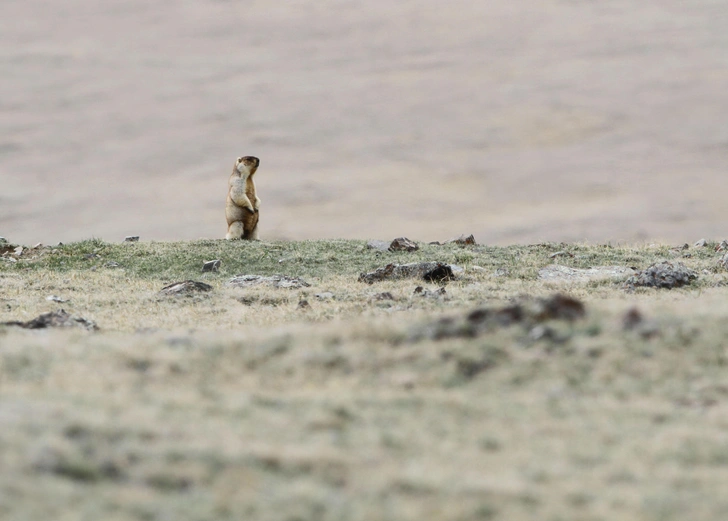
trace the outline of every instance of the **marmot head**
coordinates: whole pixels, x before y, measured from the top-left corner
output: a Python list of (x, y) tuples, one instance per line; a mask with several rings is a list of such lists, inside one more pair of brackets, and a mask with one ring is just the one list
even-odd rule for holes
[(257, 169), (261, 161), (257, 157), (251, 156), (245, 156), (237, 158), (235, 168), (240, 174), (244, 174), (253, 175)]

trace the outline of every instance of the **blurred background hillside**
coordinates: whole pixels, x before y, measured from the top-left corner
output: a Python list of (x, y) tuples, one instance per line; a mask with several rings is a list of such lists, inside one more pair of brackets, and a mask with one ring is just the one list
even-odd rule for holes
[(3, 0), (0, 13), (0, 234), (13, 242), (50, 244), (94, 237), (115, 241), (133, 233), (148, 241), (225, 237), (224, 205), (228, 176), (238, 155), (256, 155), (262, 159), (256, 183), (262, 200), (261, 238), (274, 239), (408, 237), (429, 242), (472, 232), (479, 242), (497, 244), (585, 240), (601, 242), (685, 241), (728, 237), (724, 222), (728, 161), (728, 3), (714, 0), (614, 0), (607, 2), (576, 0), (454, 2), (310, 0), (278, 2), (207, 0), (165, 1)]

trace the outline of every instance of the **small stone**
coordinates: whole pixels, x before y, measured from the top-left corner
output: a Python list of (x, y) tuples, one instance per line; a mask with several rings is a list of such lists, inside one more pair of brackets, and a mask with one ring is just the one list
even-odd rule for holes
[(202, 269), (202, 272), (218, 272), (221, 264), (221, 260), (210, 260), (212, 261), (208, 261), (204, 262)]
[(690, 283), (697, 278), (697, 274), (679, 262), (662, 261), (664, 262), (656, 263), (628, 278), (625, 284), (626, 289), (643, 286), (648, 287), (665, 288), (669, 289), (686, 285)]
[(230, 279), (227, 283), (228, 286), (237, 287), (250, 287), (260, 285), (266, 285), (277, 288), (297, 289), (311, 285), (302, 279), (280, 275), (275, 275), (267, 277), (258, 275), (239, 275)]
[(644, 322), (644, 318), (642, 314), (638, 308), (632, 307), (625, 313), (622, 319), (622, 326), (623, 330), (634, 330), (638, 326)]
[(321, 292), (323, 293), (319, 293), (315, 294), (315, 297), (320, 300), (329, 300), (334, 298), (334, 294), (330, 292)]
[(707, 244), (707, 240), (704, 238), (702, 238), (694, 243), (694, 247), (698, 247), (698, 248), (702, 247), (706, 247), (708, 243)]
[(140, 237), (138, 236), (127, 236), (124, 238), (124, 242), (138, 242)]
[(405, 237), (401, 237), (399, 238), (395, 238), (391, 243), (388, 248), (389, 251), (405, 251), (410, 252), (418, 250), (420, 248), (417, 244)]
[(413, 294), (426, 298), (437, 299), (446, 298), (447, 294), (444, 287), (439, 288), (438, 290), (432, 291), (421, 286), (417, 286), (414, 291)]
[(300, 309), (306, 309), (310, 308), (310, 305), (308, 301), (304, 299), (298, 302), (297, 308)]
[(565, 256), (574, 257), (574, 254), (566, 251), (559, 251), (549, 255), (549, 258), (553, 258), (551, 259), (561, 256)]
[(18, 321), (13, 321), (0, 323), (0, 325), (17, 326), (27, 329), (42, 329), (52, 327), (80, 327), (90, 331), (94, 331), (99, 329), (97, 325), (92, 321), (80, 317), (72, 316), (62, 309), (58, 311), (42, 314), (35, 318), (26, 322)]
[(723, 240), (716, 246), (715, 251), (723, 251), (728, 249), (728, 241), (724, 240)]
[(447, 241), (446, 244), (453, 243), (457, 244), (461, 246), (476, 245), (476, 242), (473, 235), (466, 236), (463, 234), (457, 238)]
[(160, 293), (164, 295), (184, 295), (196, 292), (209, 292), (214, 288), (207, 284), (200, 282), (189, 280), (185, 281), (177, 282), (171, 284), (161, 289)]
[(14, 249), (14, 255), (19, 256), (21, 256), (23, 252), (23, 247), (21, 246), (19, 246)]
[(67, 299), (62, 299), (64, 298), (54, 295), (50, 295), (46, 297), (47, 302), (48, 301), (51, 301), (59, 303), (63, 303), (67, 302)]
[(37, 249), (43, 247), (43, 244), (39, 242), (40, 243), (36, 243), (32, 248), (33, 249)]
[(394, 296), (389, 292), (382, 292), (374, 295), (372, 297), (373, 300), (380, 300), (378, 301), (385, 300), (395, 300)]

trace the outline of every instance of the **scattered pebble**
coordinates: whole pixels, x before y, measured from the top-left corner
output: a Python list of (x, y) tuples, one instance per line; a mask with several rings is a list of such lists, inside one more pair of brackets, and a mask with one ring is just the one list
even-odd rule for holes
[(636, 287), (651, 287), (671, 289), (689, 284), (697, 278), (697, 274), (679, 262), (664, 261), (654, 264), (632, 276), (627, 279), (624, 286), (628, 289)]
[(453, 239), (447, 241), (446, 244), (450, 244), (453, 243), (462, 246), (477, 245), (473, 234), (467, 236), (463, 234), (457, 238)]
[(399, 238), (395, 238), (391, 243), (387, 249), (392, 252), (397, 251), (405, 251), (410, 252), (418, 250), (419, 246), (414, 242), (405, 237), (401, 237)]
[(446, 264), (438, 262), (424, 262), (420, 263), (415, 263), (399, 265), (395, 264), (389, 264), (372, 272), (360, 274), (358, 281), (371, 284), (378, 281), (394, 279), (411, 278), (420, 278), (429, 282), (441, 282), (454, 279), (454, 275), (452, 267)]
[(281, 275), (275, 275), (267, 277), (258, 275), (239, 275), (230, 279), (227, 283), (228, 286), (237, 287), (250, 287), (260, 285), (266, 285), (278, 288), (286, 288), (293, 289), (305, 287), (309, 287), (310, 284), (299, 278), (290, 277)]
[(202, 272), (218, 272), (221, 265), (221, 260), (217, 259), (219, 260), (213, 260), (204, 262), (202, 269)]
[(27, 329), (41, 329), (53, 327), (79, 327), (91, 331), (95, 331), (99, 329), (97, 325), (92, 321), (79, 317), (73, 316), (62, 310), (42, 314), (35, 318), (26, 322), (20, 321), (1, 322), (0, 325), (13, 326), (18, 326)]
[(391, 292), (380, 292), (382, 293), (377, 293), (372, 296), (372, 300), (376, 300), (380, 301), (385, 300), (396, 300)]
[(214, 288), (207, 284), (197, 281), (187, 280), (180, 282), (176, 282), (164, 287), (160, 291), (161, 294), (166, 295), (184, 295), (199, 292), (209, 292)]
[(449, 317), (441, 318), (423, 326), (418, 326), (411, 334), (411, 340), (418, 340), (424, 338), (436, 340), (455, 337), (474, 337), (496, 327), (505, 327), (515, 324), (523, 324), (529, 332), (529, 338), (552, 338), (549, 326), (539, 329), (535, 329), (539, 324), (548, 320), (562, 320), (570, 322), (583, 318), (586, 314), (586, 309), (583, 303), (579, 300), (563, 294), (556, 294), (546, 298), (540, 298), (536, 299), (526, 298), (517, 303), (498, 308), (478, 308), (459, 318)]
[(425, 288), (421, 286), (417, 286), (412, 294), (417, 295), (426, 298), (439, 299), (443, 299), (447, 298), (446, 288), (442, 287), (437, 290), (433, 291)]

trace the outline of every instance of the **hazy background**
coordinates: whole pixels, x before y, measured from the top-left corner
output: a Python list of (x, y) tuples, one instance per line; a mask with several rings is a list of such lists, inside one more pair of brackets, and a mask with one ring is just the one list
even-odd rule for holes
[(262, 159), (256, 182), (262, 202), (261, 238), (391, 238), (402, 235), (418, 240), (440, 240), (471, 232), (479, 242), (499, 244), (542, 241), (693, 241), (702, 238), (727, 238), (725, 180), (728, 169), (728, 3), (723, 0), (610, 0), (372, 1), (320, 0), (282, 2), (205, 0), (74, 0), (54, 1), (2, 0), (0, 10), (0, 234), (17, 243), (51, 243), (97, 237), (114, 242), (134, 233), (146, 240), (223, 238), (227, 178), (237, 155), (256, 155)]

